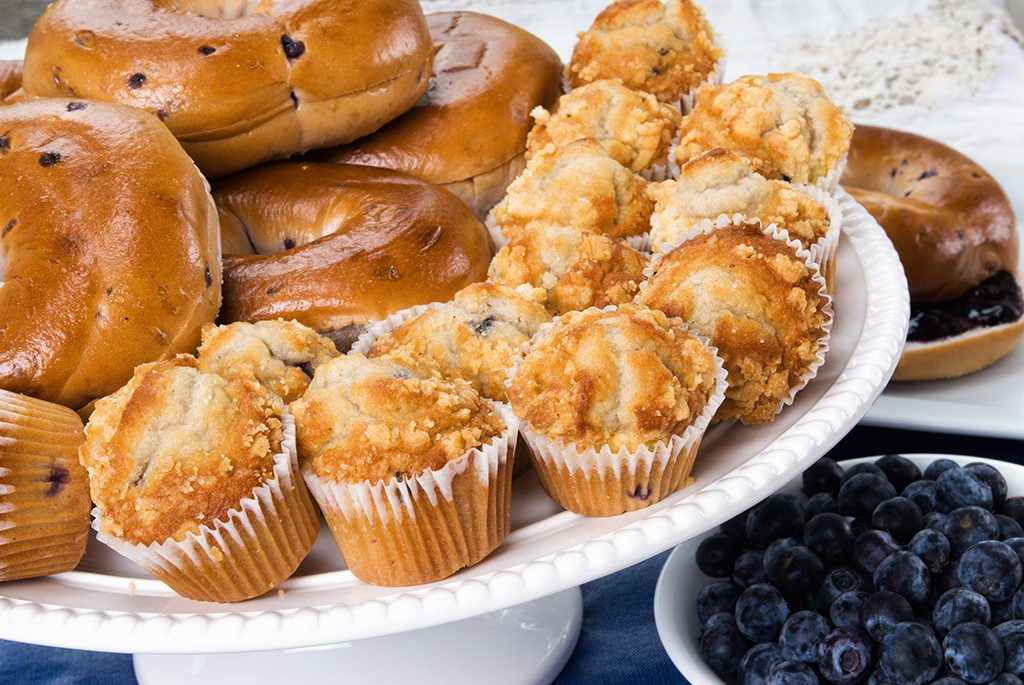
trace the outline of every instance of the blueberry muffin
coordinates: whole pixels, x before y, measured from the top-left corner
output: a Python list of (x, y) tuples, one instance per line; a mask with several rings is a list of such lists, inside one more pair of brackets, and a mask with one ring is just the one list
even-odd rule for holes
[(602, 235), (586, 233), (570, 228), (550, 226), (529, 230), (499, 250), (489, 266), (488, 280), (499, 285), (515, 287), (527, 284), (543, 290), (546, 294), (545, 305), (554, 315), (632, 301), (639, 289), (648, 260), (644, 255), (621, 242)]
[(598, 15), (588, 31), (579, 35), (568, 70), (569, 79), (573, 89), (600, 79), (619, 79), (630, 88), (650, 93), (663, 102), (674, 103), (714, 77), (723, 54), (715, 42), (713, 32), (700, 7), (690, 0), (620, 0), (610, 5)]
[(787, 244), (763, 232), (756, 224), (742, 224), (711, 231), (682, 243), (653, 265), (654, 273), (642, 290), (638, 301), (685, 321), (690, 328), (707, 336), (718, 349), (728, 372), (728, 389), (717, 419), (736, 419), (749, 424), (769, 422), (817, 370), (824, 350), (822, 340), (827, 336), (831, 321), (830, 298), (820, 293), (823, 283), (816, 267), (811, 268)]

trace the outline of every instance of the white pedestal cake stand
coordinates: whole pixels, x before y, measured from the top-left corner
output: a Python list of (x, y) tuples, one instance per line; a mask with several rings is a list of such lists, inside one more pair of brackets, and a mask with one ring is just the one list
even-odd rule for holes
[[(900, 261), (883, 231), (860, 206), (845, 194), (841, 200), (845, 221), (836, 282), (836, 321), (829, 358), (817, 377), (772, 424), (760, 426), (719, 425), (709, 433), (696, 463), (694, 485), (644, 510), (606, 519), (585, 518), (559, 510), (528, 473), (514, 484), (513, 531), (505, 543), (482, 563), (437, 584), (408, 588), (380, 588), (361, 583), (348, 572), (326, 533), (296, 574), (275, 593), (234, 605), (204, 604), (181, 599), (160, 582), (93, 541), (78, 571), (0, 585), (0, 634), (2, 638), (63, 647), (153, 655), (136, 657), (140, 676), (146, 682), (250, 682), (303, 674), (337, 675), (353, 682), (399, 680), (414, 672), (419, 682), (543, 682), (555, 677), (573, 647), (580, 625), (579, 585), (637, 563), (713, 527), (775, 491), (831, 447), (857, 423), (888, 380), (898, 360), (908, 322), (908, 295)], [(270, 655), (237, 653), (288, 650)]]

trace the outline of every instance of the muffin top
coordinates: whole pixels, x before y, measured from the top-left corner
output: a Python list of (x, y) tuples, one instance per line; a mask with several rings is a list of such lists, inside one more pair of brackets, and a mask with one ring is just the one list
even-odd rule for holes
[(659, 0), (620, 0), (610, 5), (598, 15), (588, 31), (579, 35), (569, 67), (569, 79), (574, 88), (601, 79), (617, 78), (630, 88), (651, 93), (663, 102), (677, 102), (682, 95), (692, 92), (711, 75), (722, 56), (722, 50), (715, 44), (712, 30), (700, 8), (690, 0), (667, 0), (664, 4)]
[(494, 208), (494, 217), (506, 237), (513, 240), (524, 230), (539, 226), (566, 226), (618, 238), (642, 234), (647, 231), (654, 202), (646, 194), (646, 181), (612, 158), (597, 140), (581, 139), (557, 148), (549, 145), (533, 157), (522, 174), (509, 185), (506, 197)]
[(605, 236), (563, 227), (550, 226), (526, 231), (499, 251), (490, 264), (488, 279), (495, 283), (512, 287), (527, 284), (546, 291), (546, 308), (555, 314), (629, 302), (635, 297), (644, 278), (643, 271), (649, 261), (644, 255), (621, 242)]
[(676, 159), (680, 165), (709, 150), (720, 147), (731, 150), (743, 156), (755, 171), (768, 178), (800, 183), (812, 183), (833, 171), (850, 148), (853, 126), (843, 111), (827, 97), (820, 83), (805, 75), (794, 73), (781, 73), (762, 76), (745, 76), (727, 84), (701, 87), (697, 92), (695, 108), (683, 119)]
[(514, 413), (547, 438), (575, 444), (579, 451), (608, 445), (613, 452), (623, 447), (632, 450), (642, 445), (650, 447), (681, 433), (698, 418), (716, 388), (714, 353), (679, 324), (661, 313), (632, 303), (607, 311), (595, 309), (560, 316), (549, 332), (534, 343), (517, 370), (508, 392)]
[(552, 318), (542, 304), (543, 292), (528, 286), (516, 289), (484, 282), (471, 285), (456, 294), (454, 300), (439, 307), (430, 309), (404, 322), (390, 332), (376, 339), (369, 352), (369, 357), (396, 356), (422, 370), (437, 370), (441, 375), (465, 379), (483, 396), (498, 401), (505, 401), (505, 381), (514, 356), (522, 344), (529, 340), (541, 325)]
[(824, 237), (829, 230), (830, 220), (826, 208), (805, 193), (782, 181), (766, 179), (752, 170), (743, 158), (733, 152), (718, 148), (690, 160), (681, 167), (678, 179), (650, 186), (648, 191), (657, 203), (652, 219), (651, 243), (656, 253), (666, 243), (674, 244), (682, 232), (701, 222), (705, 218), (713, 220), (721, 214), (732, 215), (738, 213), (750, 218), (760, 218), (764, 227), (772, 223), (785, 229), (805, 247), (809, 247)]
[(316, 331), (297, 322), (278, 320), (251, 323), (238, 322), (223, 326), (205, 325), (202, 331), (202, 343), (198, 351), (198, 367), (201, 372), (217, 374), (230, 379), (248, 379), (253, 380), (280, 397), (287, 403), (297, 399), (305, 390), (317, 367), (338, 354), (333, 341), (319, 335)]
[(541, 107), (535, 108), (532, 113), (536, 123), (528, 135), (526, 157), (527, 161), (549, 145), (558, 147), (579, 139), (592, 138), (601, 144), (611, 157), (634, 172), (640, 172), (656, 164), (665, 164), (681, 118), (679, 111), (674, 107), (661, 103), (653, 95), (630, 89), (617, 80), (600, 80), (580, 87), (562, 96), (557, 103), (557, 109), (551, 113)]
[(746, 423), (761, 423), (773, 420), (781, 403), (807, 372), (817, 356), (826, 321), (826, 298), (819, 294), (820, 284), (813, 280), (810, 268), (784, 243), (765, 234), (754, 224), (718, 229), (685, 242), (666, 254), (642, 292), (639, 301), (685, 320), (690, 327), (709, 337), (723, 358), (729, 376), (726, 399), (716, 416), (721, 419), (737, 418)]
[(336, 483), (386, 482), (393, 478), (413, 477), (428, 469), (437, 470), (474, 448), (482, 446), (501, 434), (505, 427), (499, 415), (465, 380), (441, 377), (385, 358), (370, 359), (361, 354), (351, 353), (326, 362), (318, 369), (306, 393), (291, 406), (295, 416), (300, 455), (306, 467), (311, 467), (319, 478)]
[(89, 472), (91, 495), (102, 513), (101, 524), (103, 531), (129, 543), (146, 545), (171, 539), (181, 542), (188, 533), (226, 518), (228, 512), (273, 477), (274, 457), (281, 451), (283, 402), (252, 380), (230, 380), (215, 374), (199, 372), (195, 358), (181, 355), (175, 359), (139, 366), (129, 383), (109, 397), (99, 400), (86, 428), (86, 440), (80, 450), (80, 459)]

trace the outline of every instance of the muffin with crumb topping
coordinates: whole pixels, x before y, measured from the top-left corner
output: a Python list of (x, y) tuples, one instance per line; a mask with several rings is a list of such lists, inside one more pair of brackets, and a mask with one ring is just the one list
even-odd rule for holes
[(309, 495), (298, 476), (293, 430), (282, 400), (251, 380), (230, 380), (215, 374), (201, 372), (194, 357), (180, 356), (172, 360), (140, 366), (126, 386), (98, 402), (87, 426), (79, 458), (89, 473), (92, 497), (98, 513), (95, 525), (102, 541), (140, 564), (186, 598), (207, 601), (237, 601), (263, 594), (292, 574), (315, 540), (318, 523)]
[(207, 324), (202, 329), (202, 342), (197, 354), (200, 372), (217, 374), (232, 379), (252, 379), (288, 403), (302, 395), (317, 367), (338, 354), (334, 343), (314, 330), (297, 322), (278, 319), (253, 323), (239, 322), (218, 326)]
[(302, 398), (293, 403), (304, 475), (326, 518), (349, 569), (364, 581), (380, 585), (408, 585), (437, 581), (481, 560), (508, 534), (511, 467), (517, 428), (515, 421), (503, 408), (481, 397), (468, 382), (404, 365), (386, 357), (373, 359), (354, 352), (322, 364)]
[(586, 515), (609, 516), (648, 506), (685, 485), (701, 438), (722, 399), (724, 384), (721, 363), (712, 349), (687, 330), (682, 323), (646, 306), (630, 304), (571, 313), (560, 317), (535, 340), (515, 372), (509, 387), (509, 400), (535, 456), (534, 466), (547, 492), (566, 509)]

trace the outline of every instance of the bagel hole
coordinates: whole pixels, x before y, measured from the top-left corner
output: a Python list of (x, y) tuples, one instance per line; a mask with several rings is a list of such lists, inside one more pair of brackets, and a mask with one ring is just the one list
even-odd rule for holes
[(215, 19), (232, 20), (256, 14), (268, 14), (266, 0), (170, 0), (170, 6), (178, 11), (195, 14)]

